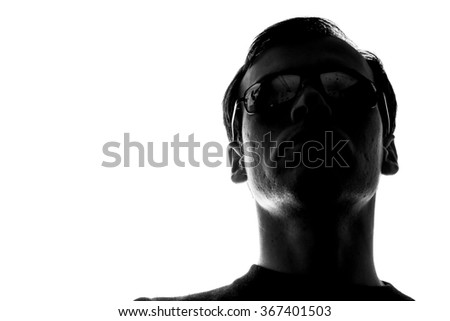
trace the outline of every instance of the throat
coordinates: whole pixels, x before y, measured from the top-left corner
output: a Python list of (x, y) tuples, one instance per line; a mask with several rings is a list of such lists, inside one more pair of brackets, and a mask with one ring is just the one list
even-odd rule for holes
[(369, 211), (357, 213), (348, 213), (344, 215), (331, 215), (331, 213), (321, 213), (314, 216), (310, 214), (275, 216), (258, 209), (258, 214), (260, 225), (260, 265), (276, 271), (298, 275), (318, 283), (331, 284), (381, 285), (375, 271), (373, 260), (373, 212)]

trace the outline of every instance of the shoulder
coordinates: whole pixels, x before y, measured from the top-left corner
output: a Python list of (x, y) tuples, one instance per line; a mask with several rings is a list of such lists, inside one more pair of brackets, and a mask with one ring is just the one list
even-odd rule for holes
[(382, 292), (384, 295), (381, 300), (390, 301), (415, 301), (414, 299), (406, 295), (395, 288), (391, 283), (384, 281), (382, 281), (382, 282), (384, 286), (380, 287), (385, 291)]
[(156, 298), (140, 297), (134, 301), (227, 301), (250, 300), (254, 299), (254, 294), (252, 293), (252, 289), (251, 285), (249, 281), (250, 273), (247, 274), (237, 279), (232, 283), (228, 285), (222, 287), (207, 291), (183, 296), (169, 297), (154, 297)]
[(158, 297), (152, 298), (142, 297), (135, 300), (136, 301), (221, 301), (225, 301), (242, 300), (241, 296), (233, 284), (229, 285), (212, 290), (199, 293), (191, 294), (183, 296), (171, 297)]

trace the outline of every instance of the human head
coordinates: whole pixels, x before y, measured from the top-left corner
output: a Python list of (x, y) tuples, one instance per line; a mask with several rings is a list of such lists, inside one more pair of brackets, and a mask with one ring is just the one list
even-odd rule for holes
[[(338, 38), (343, 40), (359, 51), (361, 55), (365, 58), (372, 70), (377, 88), (383, 92), (386, 100), (387, 108), (389, 113), (388, 117), (382, 113), (383, 122), (385, 130), (384, 137), (386, 138), (393, 134), (395, 129), (395, 122), (397, 107), (395, 93), (385, 72), (381, 61), (378, 57), (369, 51), (359, 50), (333, 22), (322, 18), (310, 17), (300, 17), (283, 21), (273, 25), (262, 32), (256, 37), (249, 50), (244, 65), (240, 68), (228, 87), (223, 100), (223, 110), (224, 124), (226, 128), (229, 141), (241, 141), (241, 121), (242, 113), (237, 114), (233, 124), (231, 123), (233, 110), (235, 103), (238, 98), (239, 87), (243, 77), (247, 71), (254, 63), (259, 56), (270, 48), (279, 45), (300, 43), (308, 40), (330, 36)], [(236, 137), (232, 137), (232, 125), (234, 128), (234, 132)], [(379, 104), (385, 104), (381, 100)], [(389, 132), (385, 131), (389, 126)]]
[[(319, 18), (294, 18), (274, 25), (262, 32), (255, 40), (251, 46), (245, 62), (227, 89), (223, 103), (224, 113), (224, 120), (230, 141), (243, 143), (242, 131), (244, 110), (238, 110), (233, 123), (232, 116), (236, 100), (241, 98), (243, 82), (247, 87), (252, 83), (246, 83), (245, 77), (247, 73), (261, 66), (261, 60), (265, 61), (264, 65), (270, 64), (275, 60), (284, 61), (283, 51), (278, 49), (285, 48), (285, 53), (302, 48), (297, 55), (302, 56), (303, 51), (308, 51), (311, 44), (317, 49), (311, 53), (321, 55), (327, 52), (333, 53), (334, 49), (343, 50), (352, 57), (363, 62), (379, 92), (377, 105), (380, 112), (377, 121), (382, 124), (372, 133), (362, 131), (361, 134), (370, 136), (378, 130), (380, 141), (377, 148), (377, 141), (359, 141), (357, 147), (361, 154), (355, 158), (355, 162), (367, 164), (361, 166), (357, 165), (355, 173), (348, 175), (344, 172), (328, 170), (326, 175), (318, 171), (306, 174), (309, 179), (301, 178), (303, 182), (318, 183), (315, 187), (318, 192), (323, 185), (330, 185), (330, 177), (336, 178), (333, 193), (345, 185), (360, 195), (374, 195), (378, 181), (378, 176), (380, 171), (386, 174), (394, 174), (397, 170), (397, 157), (393, 140), (393, 134), (395, 127), (396, 99), (392, 88), (379, 59), (373, 54), (366, 51), (358, 50), (343, 33), (339, 28), (329, 21)], [(274, 190), (289, 184), (290, 178), (280, 179), (267, 168), (260, 171), (252, 170), (251, 188), (254, 194), (267, 189)], [(364, 172), (372, 172), (364, 188), (356, 181), (363, 180)], [(298, 192), (308, 184), (296, 184), (290, 187)], [(384, 158), (391, 160), (380, 162), (382, 145), (385, 150)], [(237, 175), (233, 180), (236, 182), (248, 180), (241, 175)], [(245, 168), (238, 171), (234, 168), (238, 163), (234, 161), (232, 172), (245, 172)], [(285, 191), (278, 192), (278, 196), (289, 194)], [(297, 56), (289, 58), (295, 63)], [(254, 137), (261, 142), (261, 135)], [(266, 127), (265, 131), (272, 131), (271, 127)], [(316, 180), (318, 172), (322, 179)], [(233, 136), (231, 126), (234, 126), (234, 138)], [(272, 55), (277, 50), (279, 54)], [(268, 184), (263, 180), (270, 180)], [(271, 58), (266, 60), (268, 54)], [(366, 155), (371, 155), (369, 160)], [(340, 55), (336, 52), (335, 57)], [(235, 145), (234, 151), (238, 150)]]

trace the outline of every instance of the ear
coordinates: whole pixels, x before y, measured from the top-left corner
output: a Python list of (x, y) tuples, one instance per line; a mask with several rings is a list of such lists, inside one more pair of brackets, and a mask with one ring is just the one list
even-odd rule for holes
[(242, 151), (241, 144), (237, 142), (232, 142), (227, 145), (228, 164), (231, 164), (231, 180), (235, 183), (241, 183), (247, 181), (247, 176), (245, 166), (243, 162), (243, 156)]
[(384, 138), (383, 147), (383, 154), (384, 152), (381, 171), (383, 175), (392, 175), (396, 174), (399, 169), (398, 161), (398, 157), (395, 145), (394, 139), (394, 135), (389, 135), (385, 140)]

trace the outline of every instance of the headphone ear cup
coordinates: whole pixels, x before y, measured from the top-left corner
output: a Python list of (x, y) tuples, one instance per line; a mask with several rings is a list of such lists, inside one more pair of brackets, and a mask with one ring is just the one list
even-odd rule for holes
[(383, 158), (382, 163), (381, 172), (386, 175), (392, 175), (398, 172), (399, 168), (398, 161), (398, 157), (395, 145), (394, 139), (394, 135), (390, 134), (383, 140)]
[(247, 175), (244, 162), (244, 157), (242, 151), (242, 146), (239, 142), (233, 141), (228, 146), (228, 160), (231, 165), (231, 178), (233, 182), (238, 183), (245, 182), (247, 179)]

